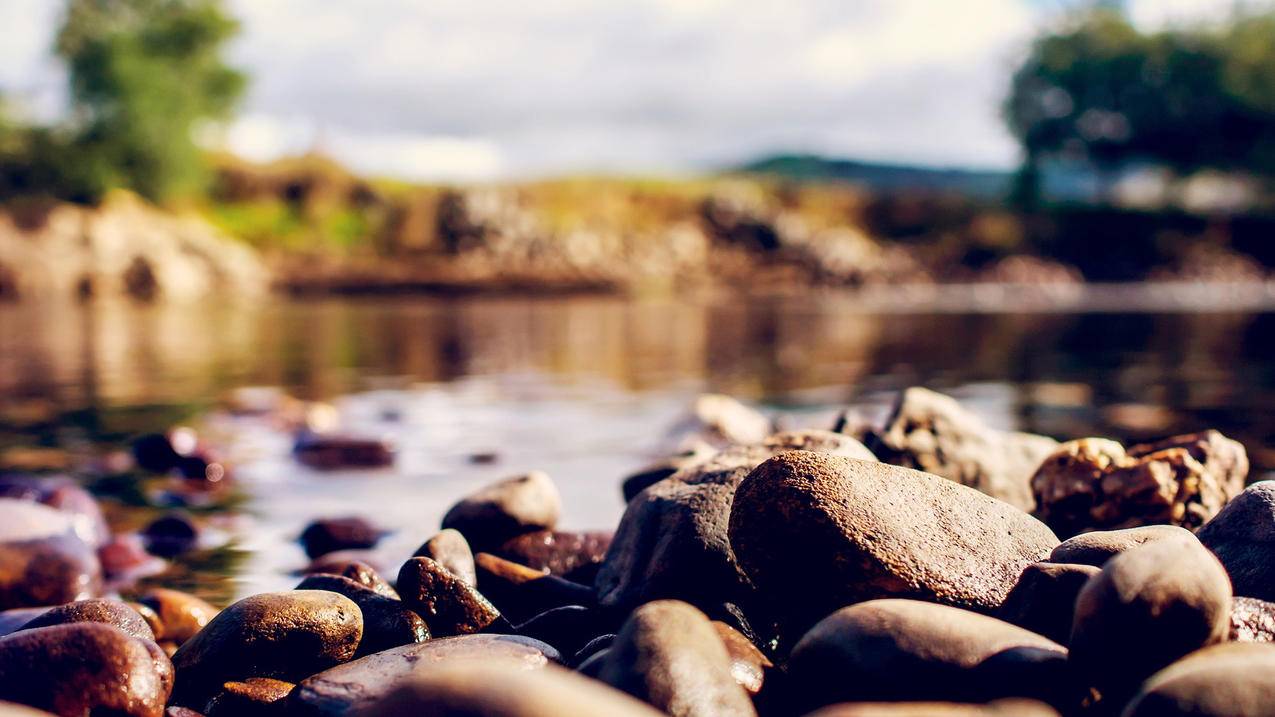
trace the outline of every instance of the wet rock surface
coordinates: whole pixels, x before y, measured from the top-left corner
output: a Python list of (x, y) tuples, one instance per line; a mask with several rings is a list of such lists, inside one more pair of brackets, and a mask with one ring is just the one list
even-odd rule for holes
[(325, 591), (298, 590), (284, 593), (263, 593), (238, 601), (220, 612), (199, 632), (181, 646), (173, 656), (178, 678), (174, 699), (183, 706), (201, 706), (218, 691), (223, 682), (258, 677), (268, 677), (294, 682), (353, 658), (363, 634), (363, 620), (358, 606), (342, 595)]
[(1090, 579), (1077, 597), (1070, 643), (1071, 659), (1079, 671), (1104, 694), (1120, 694), (1135, 688), (1143, 679), (1192, 651), (1225, 640), (1230, 632), (1231, 586), (1219, 561), (1193, 537), (1156, 541), (1125, 551), (1108, 561), (1099, 574)]
[(1065, 700), (1072, 688), (1065, 648), (1042, 636), (990, 617), (944, 605), (908, 600), (882, 598), (840, 609), (814, 626), (793, 648), (788, 664), (795, 700), (811, 708), (842, 702), (865, 701), (926, 700), (980, 702), (1007, 697)]
[(22, 626), (21, 630), (76, 623), (90, 622), (112, 625), (130, 636), (154, 642), (156, 637), (147, 621), (134, 609), (121, 601), (106, 599), (89, 599), (62, 605), (49, 609)]
[(1117, 441), (1089, 437), (1062, 444), (1040, 464), (1031, 481), (1038, 516), (1064, 538), (1092, 530), (1109, 530), (1155, 524), (1173, 524), (1195, 530), (1219, 512), (1225, 504), (1242, 490), (1249, 464), (1243, 446), (1214, 431), (1190, 434), (1125, 449)]
[(266, 717), (286, 715), (287, 699), (295, 688), (294, 683), (268, 678), (249, 678), (242, 681), (229, 681), (224, 683), (220, 692), (209, 701), (204, 710), (205, 717)]
[(496, 661), (516, 663), (520, 669), (541, 669), (551, 662), (560, 662), (561, 656), (552, 646), (526, 637), (503, 635), (467, 635), (432, 639), (426, 642), (379, 652), (317, 674), (299, 683), (290, 700), (290, 707), (295, 715), (315, 715), (330, 716), (356, 714), (413, 677), (436, 669), (446, 663), (486, 663)]
[(415, 553), (415, 557), (429, 557), (445, 568), (467, 585), (476, 586), (476, 571), (472, 550), (462, 534), (454, 529), (444, 529), (424, 543)]
[(688, 603), (667, 600), (647, 603), (634, 611), (615, 639), (600, 670), (599, 679), (650, 704), (665, 713), (677, 717), (752, 715), (757, 714), (746, 691), (736, 682), (732, 670), (732, 659), (707, 617)]
[(1241, 493), (1199, 531), (1199, 540), (1220, 559), (1230, 577), (1235, 594), (1275, 602), (1275, 504), (1275, 481), (1261, 481), (1250, 486)]
[(23, 704), (64, 715), (115, 714), (133, 717), (157, 717), (162, 714), (173, 685), (173, 667), (166, 656), (152, 643), (135, 638), (108, 624), (86, 622), (19, 631), (0, 639), (0, 700)]
[(482, 488), (459, 501), (445, 514), (441, 527), (459, 530), (476, 552), (497, 548), (507, 540), (523, 533), (555, 528), (561, 513), (561, 499), (556, 486), (547, 474), (535, 471)]
[(0, 609), (54, 605), (99, 595), (102, 583), (101, 567), (94, 548), (76, 534), (74, 517), (58, 510), (35, 502), (3, 497), (0, 501)]
[(729, 538), (739, 562), (773, 610), (794, 628), (804, 629), (842, 605), (880, 597), (908, 597), (985, 611), (998, 610), (1026, 567), (1045, 558), (1059, 543), (1049, 528), (1012, 506), (938, 476), (889, 465), (808, 452), (788, 452), (761, 464), (741, 482), (730, 513)]
[(429, 629), (421, 616), (406, 607), (400, 599), (387, 597), (368, 587), (341, 576), (320, 574), (307, 577), (297, 585), (297, 590), (319, 590), (337, 593), (349, 599), (359, 607), (363, 623), (363, 633), (355, 656), (360, 656), (407, 644), (422, 642), (430, 638)]
[(411, 558), (402, 566), (396, 583), (404, 605), (421, 616), (432, 633), (441, 636), (449, 636), (476, 633), (487, 629), (500, 621), (505, 624), (499, 611), (487, 598), (431, 558)]
[(162, 628), (156, 636), (161, 642), (168, 642), (178, 646), (187, 641), (206, 626), (219, 613), (218, 609), (199, 597), (180, 591), (163, 588), (154, 588), (147, 591), (140, 599), (141, 603), (151, 609), (157, 615)]
[(1030, 479), (1042, 460), (1056, 448), (1057, 442), (1049, 437), (993, 429), (950, 397), (923, 388), (913, 387), (903, 392), (882, 429), (868, 433), (864, 441), (875, 456), (885, 462), (928, 472), (976, 489), (1029, 512), (1034, 504)]

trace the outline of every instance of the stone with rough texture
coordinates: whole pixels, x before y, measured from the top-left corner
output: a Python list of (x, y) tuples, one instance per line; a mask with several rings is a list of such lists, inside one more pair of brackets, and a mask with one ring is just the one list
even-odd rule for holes
[(1148, 525), (1124, 529), (1093, 531), (1071, 537), (1059, 544), (1050, 555), (1049, 562), (1079, 564), (1101, 567), (1112, 557), (1124, 551), (1155, 540), (1166, 539), (1180, 539), (1191, 536), (1190, 532), (1178, 526), (1170, 525)]
[(1234, 597), (1232, 603), (1229, 640), (1241, 642), (1275, 642), (1275, 603), (1246, 597)]
[(430, 558), (416, 557), (405, 562), (398, 575), (397, 586), (404, 605), (422, 617), (432, 634), (443, 636), (470, 634), (485, 630), (501, 619), (501, 613), (479, 592)]
[(62, 715), (116, 715), (132, 717), (160, 717), (172, 688), (173, 666), (154, 643), (132, 637), (112, 625), (84, 622), (20, 631), (0, 639), (0, 699), (27, 705)]
[(30, 501), (0, 497), (0, 609), (55, 605), (96, 596), (101, 592), (102, 573), (95, 549), (77, 534), (74, 516), (51, 507)]
[(426, 641), (431, 635), (424, 621), (418, 614), (407, 608), (401, 600), (384, 596), (367, 587), (342, 576), (318, 574), (306, 577), (295, 589), (302, 590), (325, 590), (340, 594), (348, 598), (359, 607), (363, 622), (363, 634), (355, 656), (361, 656), (403, 645)]
[(561, 655), (549, 645), (527, 637), (500, 635), (467, 635), (432, 639), (423, 643), (409, 645), (373, 654), (317, 674), (299, 683), (289, 700), (290, 714), (300, 716), (311, 715), (329, 717), (352, 714), (372, 704), (401, 684), (417, 676), (438, 669), (445, 663), (512, 661), (519, 663), (523, 669), (541, 669), (551, 662), (561, 661)]
[(204, 710), (207, 717), (281, 717), (286, 714), (287, 699), (295, 688), (294, 683), (268, 678), (249, 678), (242, 681), (229, 681), (224, 683), (220, 692), (210, 700)]
[(1092, 565), (1042, 562), (1028, 565), (996, 615), (1006, 621), (1045, 636), (1063, 645), (1069, 644), (1076, 598), (1089, 579), (1100, 573), (1100, 569)]
[(1211, 520), (1201, 528), (1198, 534), (1200, 541), (1219, 558), (1229, 574), (1236, 595), (1275, 602), (1275, 481), (1266, 480), (1253, 484), (1237, 496)]
[(728, 535), (729, 516), (736, 489), (748, 472), (770, 457), (789, 450), (805, 449), (851, 457), (870, 456), (859, 442), (850, 437), (823, 430), (780, 432), (755, 445), (732, 447), (651, 486), (629, 502), (595, 580), (599, 604), (624, 611), (655, 599), (680, 599), (710, 612), (723, 603), (746, 604), (752, 600), (752, 587), (737, 562)]
[(1092, 530), (1110, 530), (1156, 524), (1173, 524), (1194, 530), (1218, 513), (1229, 500), (1241, 492), (1249, 464), (1242, 445), (1213, 430), (1124, 449), (1118, 442), (1099, 438), (1085, 438), (1062, 444), (1041, 462), (1030, 483), (1036, 502), (1036, 514), (1061, 536), (1068, 537)]
[(660, 713), (632, 697), (592, 680), (552, 666), (542, 670), (530, 671), (499, 661), (491, 663), (463, 662), (440, 666), (400, 685), (384, 698), (357, 714), (367, 717), (422, 715), (442, 715), (496, 717), (659, 717)]
[(184, 643), (172, 657), (179, 677), (174, 698), (179, 705), (200, 707), (219, 690), (223, 682), (258, 677), (268, 677), (294, 682), (348, 660), (354, 655), (363, 634), (362, 616), (358, 606), (344, 596), (331, 591), (297, 591), (256, 594), (230, 605), (210, 621), (205, 628)]
[(1262, 644), (1226, 643), (1199, 650), (1172, 664), (1149, 678), (1125, 708), (1122, 717), (1275, 717), (1275, 646)]
[(1058, 442), (1044, 436), (993, 429), (950, 397), (919, 387), (913, 387), (902, 392), (882, 431), (869, 433), (865, 439), (868, 448), (883, 462), (928, 472), (976, 489), (1028, 512), (1033, 508), (1033, 498), (1029, 480), (1042, 460), (1056, 448)]
[(649, 602), (635, 610), (618, 633), (600, 670), (599, 679), (650, 704), (665, 713), (677, 717), (751, 716), (756, 713), (748, 694), (736, 681), (732, 673), (731, 657), (707, 617), (688, 603), (669, 600)]
[(1158, 540), (1126, 551), (1109, 560), (1098, 574), (1087, 583), (1076, 600), (1070, 647), (1072, 661), (1094, 687), (1105, 693), (1121, 694), (1132, 689), (1151, 674), (1192, 651), (1227, 639), (1232, 598), (1229, 582), (1220, 562), (1193, 537), (1179, 540)]
[(1066, 649), (1047, 638), (991, 617), (943, 605), (910, 600), (881, 599), (844, 607), (820, 621), (793, 648), (788, 664), (793, 698), (809, 708), (854, 701), (933, 700), (979, 702), (1008, 697), (1025, 697), (1049, 701), (1063, 697), (1070, 689)]
[(55, 607), (36, 617), (22, 626), (20, 630), (83, 622), (92, 622), (112, 625), (133, 637), (153, 641), (157, 638), (145, 619), (135, 610), (121, 601), (97, 598), (74, 602)]
[(418, 548), (413, 557), (429, 557), (451, 572), (463, 582), (472, 587), (476, 586), (476, 576), (473, 552), (465, 538), (460, 532), (454, 529), (444, 529), (432, 537)]
[(1026, 566), (1044, 559), (1059, 542), (1046, 526), (1012, 506), (954, 482), (932, 475), (891, 465), (807, 452), (788, 452), (759, 465), (739, 486), (730, 514), (729, 535), (737, 559), (777, 617), (794, 630), (802, 630), (843, 605), (881, 597), (908, 597), (984, 611), (998, 610)]
[(459, 530), (476, 552), (497, 548), (505, 541), (522, 533), (555, 528), (561, 513), (561, 499), (557, 488), (550, 477), (542, 472), (535, 471), (484, 487), (460, 500), (446, 513), (442, 521), (442, 528)]

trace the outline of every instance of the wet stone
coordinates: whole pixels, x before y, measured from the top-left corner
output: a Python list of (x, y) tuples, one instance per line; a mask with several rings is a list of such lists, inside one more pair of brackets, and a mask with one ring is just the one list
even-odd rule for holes
[(249, 678), (242, 681), (229, 681), (223, 684), (221, 692), (209, 700), (204, 712), (207, 717), (273, 717), (287, 715), (287, 699), (295, 688), (294, 683), (268, 678)]
[(307, 577), (297, 586), (297, 590), (325, 590), (343, 595), (359, 606), (363, 621), (363, 635), (355, 656), (360, 656), (403, 645), (426, 641), (431, 635), (424, 621), (418, 614), (407, 608), (401, 600), (384, 596), (345, 577), (319, 574)]
[(496, 625), (507, 625), (494, 605), (474, 588), (466, 584), (431, 558), (418, 557), (407, 560), (400, 570), (396, 584), (404, 604), (423, 618), (431, 633), (440, 636), (464, 635), (480, 632)]
[(427, 557), (434, 560), (471, 587), (476, 586), (476, 575), (473, 554), (468, 543), (463, 535), (455, 529), (444, 529), (429, 539), (414, 553), (414, 557)]
[(553, 608), (571, 605), (591, 606), (595, 604), (594, 592), (592, 588), (485, 553), (480, 553), (475, 557), (479, 584), (484, 594), (513, 622), (522, 622)]
[(434, 670), (444, 663), (479, 661), (485, 662), (509, 660), (517, 662), (525, 669), (540, 669), (551, 662), (560, 662), (561, 656), (553, 647), (533, 639), (519, 636), (483, 634), (436, 638), (423, 643), (409, 645), (373, 654), (317, 674), (301, 682), (290, 699), (291, 714), (300, 716), (311, 715), (330, 717), (357, 713), (414, 676)]
[(157, 639), (150, 626), (138, 612), (121, 601), (99, 598), (73, 602), (52, 608), (31, 620), (19, 629), (24, 630), (66, 624), (87, 622), (100, 623), (111, 625), (133, 637), (153, 641)]
[(135, 638), (112, 626), (103, 623), (85, 622), (19, 631), (0, 639), (0, 700), (23, 704), (63, 715), (111, 714), (132, 717), (160, 717), (172, 687), (173, 666), (155, 644)]
[(151, 554), (166, 558), (171, 558), (193, 550), (199, 544), (200, 530), (191, 517), (177, 512), (154, 520), (140, 531), (142, 539)]
[(502, 544), (494, 553), (499, 557), (582, 584), (592, 584), (612, 539), (611, 532), (588, 532), (536, 531), (515, 537)]
[(727, 651), (731, 661), (731, 673), (736, 682), (751, 695), (755, 695), (761, 691), (767, 672), (775, 666), (750, 640), (737, 630), (723, 622), (713, 620), (712, 624)]
[(340, 550), (359, 549), (369, 549), (375, 547), (385, 532), (367, 520), (357, 516), (319, 519), (311, 523), (304, 529), (299, 538), (308, 556), (312, 559)]
[(199, 597), (180, 591), (163, 588), (151, 588), (140, 598), (140, 602), (154, 611), (158, 615), (162, 630), (156, 637), (162, 641), (180, 645), (188, 640), (201, 630), (218, 614), (219, 610)]
[(101, 568), (95, 549), (76, 535), (73, 519), (59, 510), (29, 501), (0, 498), (0, 609), (55, 605), (96, 596), (101, 592)]
[(263, 593), (240, 600), (218, 613), (205, 628), (183, 644), (172, 657), (178, 677), (175, 701), (182, 705), (201, 706), (219, 691), (223, 683), (255, 677), (268, 677), (295, 682), (352, 658), (363, 635), (361, 612), (357, 605), (342, 595), (325, 591), (293, 591), (277, 593)]

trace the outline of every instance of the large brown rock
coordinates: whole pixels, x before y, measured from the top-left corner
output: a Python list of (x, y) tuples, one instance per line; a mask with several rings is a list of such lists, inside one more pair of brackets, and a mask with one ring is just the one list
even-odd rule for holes
[(1074, 536), (1065, 540), (1056, 547), (1049, 557), (1049, 562), (1090, 565), (1101, 568), (1109, 559), (1120, 553), (1143, 544), (1163, 539), (1181, 539), (1191, 537), (1191, 533), (1183, 528), (1172, 525), (1149, 525), (1123, 529), (1094, 531)]
[(1106, 694), (1124, 694), (1156, 671), (1192, 651), (1227, 639), (1232, 598), (1229, 581), (1219, 561), (1192, 537), (1179, 540), (1159, 540), (1125, 551), (1108, 561), (1097, 576), (1092, 577), (1077, 597), (1070, 643), (1071, 660), (1090, 682)]
[(748, 694), (735, 680), (729, 653), (706, 616), (688, 603), (666, 600), (648, 603), (635, 610), (616, 637), (601, 668), (599, 679), (652, 705), (672, 717), (752, 716), (756, 713)]
[(320, 574), (305, 577), (296, 589), (301, 590), (325, 590), (340, 594), (348, 598), (359, 607), (363, 622), (363, 633), (356, 655), (361, 656), (407, 644), (422, 642), (430, 638), (430, 633), (424, 621), (418, 614), (407, 608), (401, 600), (384, 596), (372, 589), (341, 576)]
[(909, 600), (881, 599), (842, 608), (816, 624), (793, 648), (788, 665), (794, 699), (808, 707), (855, 701), (936, 700), (979, 702), (1006, 697), (1023, 697), (1058, 700), (1071, 691), (1066, 649), (1047, 638), (991, 617), (943, 605)]
[(809, 452), (788, 452), (761, 464), (740, 484), (731, 511), (728, 534), (738, 561), (776, 614), (793, 629), (803, 629), (843, 605), (881, 597), (909, 597), (984, 611), (998, 609), (1026, 567), (1045, 558), (1059, 542), (1045, 525), (1008, 504), (938, 476), (889, 465)]
[(1028, 512), (1034, 507), (1030, 479), (1040, 462), (1056, 448), (1057, 442), (1045, 436), (993, 429), (950, 397), (918, 386), (903, 391), (882, 431), (868, 434), (865, 440), (869, 449), (884, 462), (925, 471), (974, 488)]
[(432, 633), (441, 636), (469, 634), (485, 630), (501, 619), (501, 613), (483, 595), (442, 566), (430, 558), (416, 557), (405, 561), (398, 576), (397, 586), (404, 605), (422, 617)]
[(1195, 529), (1211, 518), (1233, 497), (1241, 491), (1249, 464), (1242, 446), (1214, 431), (1174, 437), (1157, 443), (1134, 446), (1127, 450), (1117, 442), (1098, 438), (1086, 438), (1062, 444), (1042, 462), (1030, 481), (1036, 502), (1036, 514), (1060, 535), (1066, 537), (1093, 530), (1108, 530), (1155, 524), (1171, 524)]
[(257, 594), (236, 602), (220, 612), (206, 627), (182, 645), (172, 657), (178, 676), (175, 700), (181, 705), (200, 707), (219, 690), (223, 682), (257, 677), (268, 677), (294, 682), (348, 660), (354, 656), (363, 634), (363, 621), (358, 605), (333, 591), (297, 590), (289, 592)]
[(145, 619), (134, 609), (121, 601), (96, 598), (69, 603), (55, 607), (41, 614), (25, 624), (20, 629), (24, 630), (49, 626), (85, 622), (92, 622), (112, 625), (133, 637), (155, 642), (156, 637)]
[(101, 567), (94, 548), (77, 535), (74, 515), (32, 501), (4, 498), (0, 500), (0, 609), (55, 605), (100, 595), (102, 580)]
[(1275, 602), (1275, 481), (1266, 480), (1256, 483), (1244, 490), (1199, 531), (1199, 540), (1219, 558), (1229, 574), (1235, 594)]
[(532, 472), (487, 486), (463, 498), (446, 513), (442, 521), (442, 528), (460, 531), (475, 551), (484, 551), (497, 548), (507, 540), (522, 533), (555, 528), (561, 513), (561, 499), (557, 488), (550, 477), (542, 472)]
[(167, 657), (154, 643), (132, 637), (115, 627), (103, 623), (83, 622), (20, 631), (0, 639), (0, 699), (27, 705), (62, 715), (118, 715), (130, 717), (160, 717), (172, 688), (173, 668)]
[[(373, 654), (317, 674), (301, 682), (290, 698), (291, 714), (331, 717), (356, 713), (374, 703), (397, 687), (415, 677), (436, 670), (446, 664), (505, 661), (514, 661), (523, 669), (540, 669), (551, 662), (561, 661), (561, 655), (549, 645), (527, 637), (485, 634), (438, 638)], [(496, 688), (489, 684), (483, 684), (487, 688)]]
[(498, 660), (491, 662), (462, 661), (437, 667), (399, 685), (386, 696), (357, 713), (366, 717), (407, 717), (411, 715), (478, 715), (486, 717), (658, 717), (661, 713), (628, 695), (566, 670), (552, 666), (539, 670), (531, 671)]
[(595, 580), (599, 604), (624, 611), (655, 599), (680, 599), (712, 613), (721, 604), (745, 604), (752, 600), (752, 587), (736, 561), (728, 534), (729, 515), (737, 486), (751, 470), (770, 457), (791, 450), (808, 450), (853, 457), (871, 457), (859, 442), (847, 436), (824, 431), (794, 431), (775, 434), (757, 445), (731, 447), (647, 488), (629, 502)]
[(1262, 644), (1226, 643), (1201, 649), (1170, 665), (1148, 679), (1124, 710), (1123, 717), (1275, 717), (1275, 646)]

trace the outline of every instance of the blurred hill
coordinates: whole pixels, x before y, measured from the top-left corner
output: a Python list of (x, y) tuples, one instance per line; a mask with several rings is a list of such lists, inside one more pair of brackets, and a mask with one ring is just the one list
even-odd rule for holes
[(880, 163), (834, 158), (811, 154), (780, 154), (761, 158), (738, 167), (736, 171), (800, 181), (838, 181), (858, 184), (877, 191), (914, 190), (951, 192), (987, 199), (1003, 198), (1011, 188), (1014, 173), (1005, 171), (934, 167), (902, 164)]

